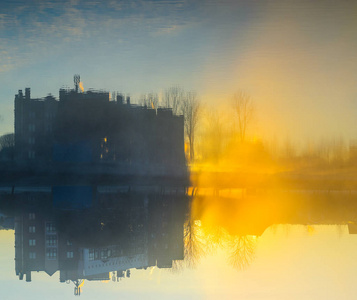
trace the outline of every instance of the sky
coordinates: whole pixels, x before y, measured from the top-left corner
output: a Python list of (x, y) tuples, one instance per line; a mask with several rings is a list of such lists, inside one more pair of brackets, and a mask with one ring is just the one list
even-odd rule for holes
[(330, 137), (341, 137), (348, 140), (356, 139), (357, 91), (356, 77), (357, 69), (357, 2), (324, 0), (318, 1), (288, 1), (284, 0), (250, 1), (175, 0), (91, 1), (78, 0), (26, 1), (1, 0), (0, 15), (0, 134), (12, 132), (14, 123), (13, 104), (14, 96), (18, 90), (30, 86), (32, 97), (43, 97), (50, 93), (58, 97), (59, 87), (73, 87), (73, 74), (80, 74), (85, 91), (89, 88), (117, 91), (131, 95), (134, 101), (143, 93), (160, 92), (173, 85), (179, 85), (188, 90), (195, 90), (205, 107), (223, 110), (231, 110), (231, 100), (235, 92), (242, 90), (251, 96), (256, 108), (255, 134), (264, 138), (279, 137), (297, 141)]

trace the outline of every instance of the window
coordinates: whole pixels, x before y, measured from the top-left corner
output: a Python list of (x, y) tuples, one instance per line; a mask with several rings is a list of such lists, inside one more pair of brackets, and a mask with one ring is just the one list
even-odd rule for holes
[(29, 124), (29, 126), (28, 127), (30, 132), (35, 132), (36, 128), (35, 124)]
[[(98, 251), (99, 256), (100, 254), (100, 259), (103, 260), (104, 260), (108, 259), (111, 255), (111, 250), (109, 249), (100, 249), (102, 250)], [(97, 252), (96, 250), (95, 256), (97, 256)], [(97, 257), (96, 258), (97, 260)]]
[(33, 137), (29, 137), (29, 141), (28, 139), (29, 144), (35, 144), (35, 138)]
[(55, 235), (50, 235), (46, 236), (46, 246), (57, 246), (57, 236)]
[(46, 124), (45, 128), (47, 132), (51, 132), (52, 130), (52, 124)]
[(67, 258), (73, 258), (73, 251), (68, 251), (67, 254)]
[(29, 220), (35, 220), (35, 213), (29, 213)]
[(36, 231), (36, 227), (34, 226), (29, 226), (29, 233), (35, 233)]
[(29, 258), (32, 259), (36, 259), (36, 252), (29, 252)]
[(30, 159), (34, 159), (35, 157), (35, 152), (33, 151), (29, 151), (28, 154), (28, 158)]
[(50, 248), (46, 249), (46, 256), (48, 259), (53, 260), (57, 258), (57, 249), (55, 248)]
[(51, 223), (46, 223), (46, 232), (56, 232), (56, 229), (55, 224)]
[(94, 249), (90, 249), (89, 252), (89, 260), (92, 261), (94, 260)]
[(69, 240), (67, 240), (67, 246), (71, 246), (72, 244), (73, 243)]
[(30, 239), (29, 242), (29, 246), (36, 246), (36, 240), (34, 239)]
[(45, 112), (45, 118), (49, 119), (53, 119), (53, 113), (49, 112)]

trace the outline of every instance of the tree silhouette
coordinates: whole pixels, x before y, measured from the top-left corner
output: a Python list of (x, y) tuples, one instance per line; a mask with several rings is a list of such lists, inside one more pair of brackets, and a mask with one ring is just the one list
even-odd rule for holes
[(151, 92), (152, 93), (144, 94), (142, 95), (139, 101), (139, 105), (146, 106), (150, 108), (157, 109), (158, 107), (159, 102), (159, 98), (157, 93)]
[(248, 95), (242, 91), (238, 91), (234, 96), (233, 99), (233, 106), (238, 119), (239, 134), (240, 140), (243, 143), (245, 140), (247, 129), (251, 123), (254, 115), (254, 106), (252, 101), (249, 95)]
[(205, 130), (203, 142), (204, 144), (203, 151), (203, 155), (207, 159), (211, 160), (213, 162), (218, 162), (222, 154), (223, 150), (224, 140), (223, 135), (224, 137), (224, 123), (223, 119), (217, 110), (212, 109), (205, 112), (205, 127), (204, 125)]
[(15, 138), (13, 133), (10, 133), (0, 136), (0, 153), (2, 158), (7, 160), (8, 159), (13, 160), (15, 155)]
[(163, 102), (164, 106), (168, 108), (172, 108), (173, 115), (177, 115), (181, 113), (181, 109), (182, 103), (183, 103), (185, 98), (185, 94), (184, 89), (178, 86), (173, 86), (165, 90)]
[(14, 135), (13, 133), (7, 133), (9, 134), (5, 134), (1, 136), (0, 137), (0, 150), (6, 148), (10, 148), (14, 147), (15, 142)]
[(201, 106), (196, 93), (191, 91), (186, 93), (186, 97), (184, 97), (181, 107), (181, 111), (184, 116), (184, 121), (185, 133), (188, 139), (189, 143), (190, 157), (190, 162), (194, 161), (195, 155), (194, 149), (195, 143), (195, 135), (199, 118), (200, 110)]

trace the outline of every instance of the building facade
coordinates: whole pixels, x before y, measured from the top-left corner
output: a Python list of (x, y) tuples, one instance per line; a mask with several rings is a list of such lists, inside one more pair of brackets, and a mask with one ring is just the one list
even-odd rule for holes
[(32, 99), (30, 95), (30, 88), (25, 88), (25, 96), (21, 89), (15, 97), (15, 146), (16, 160), (24, 162), (67, 162), (71, 163), (86, 162), (118, 163), (126, 165), (162, 165), (185, 166), (184, 141), (184, 117), (173, 115), (172, 109), (162, 108), (154, 109), (130, 104), (130, 97), (125, 98), (121, 95), (110, 101), (108, 92), (78, 92), (77, 89), (71, 90), (60, 89), (58, 100), (50, 95), (41, 99)]

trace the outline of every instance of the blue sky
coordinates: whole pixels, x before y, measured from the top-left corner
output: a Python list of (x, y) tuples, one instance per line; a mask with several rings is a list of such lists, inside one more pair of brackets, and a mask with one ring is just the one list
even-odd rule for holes
[(211, 1), (207, 0), (191, 1), (86, 1), (82, 0), (62, 1), (3, 1), (0, 10), (0, 113), (3, 119), (0, 125), (0, 134), (13, 131), (13, 99), (19, 88), (31, 87), (32, 97), (42, 97), (50, 93), (58, 97), (58, 89), (63, 86), (73, 86), (73, 74), (80, 74), (85, 89), (92, 88), (129, 93), (134, 99), (143, 93), (154, 91), (159, 92), (172, 85), (180, 85), (189, 90), (196, 90), (205, 106), (227, 107), (234, 92), (241, 89), (249, 93), (256, 103), (258, 115), (256, 134), (263, 136), (290, 136), (294, 139), (335, 136), (351, 139), (356, 138), (357, 90), (356, 79), (357, 69), (357, 23), (356, 19), (357, 5), (352, 1), (321, 1), (317, 3), (309, 1)]

